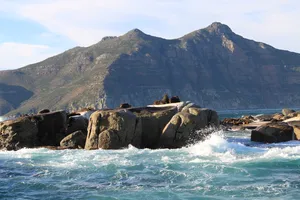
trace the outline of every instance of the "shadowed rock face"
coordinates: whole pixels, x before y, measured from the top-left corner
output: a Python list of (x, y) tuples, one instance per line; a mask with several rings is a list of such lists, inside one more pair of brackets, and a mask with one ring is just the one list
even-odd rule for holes
[(49, 146), (59, 146), (60, 141), (66, 136), (66, 111), (57, 111), (55, 112), (48, 113), (33, 115), (35, 116), (28, 116), (22, 117), (12, 120), (5, 121), (0, 123), (0, 149), (15, 150), (25, 147), (32, 148), (32, 147)]
[(13, 109), (18, 108), (10, 113), (25, 112), (47, 108), (54, 110), (65, 108), (76, 109), (83, 106), (88, 106), (101, 108), (108, 107), (115, 108), (125, 101), (134, 106), (140, 106), (152, 103), (156, 98), (166, 94), (179, 96), (184, 100), (190, 100), (199, 105), (216, 109), (253, 108), (267, 108), (300, 106), (300, 55), (295, 53), (276, 49), (266, 44), (246, 39), (236, 34), (226, 25), (219, 23), (214, 23), (206, 28), (195, 31), (177, 39), (168, 40), (148, 35), (137, 29), (131, 31), (119, 37), (108, 37), (96, 44), (86, 48), (78, 47), (70, 50), (41, 62), (17, 70), (5, 71), (0, 71), (0, 83), (8, 85), (16, 85), (27, 89), (36, 95), (27, 97), (17, 96), (18, 105), (15, 106), (5, 93), (0, 96), (0, 115)]
[(294, 130), (293, 132), (293, 127), (288, 125), (287, 123), (281, 122), (273, 122), (259, 127), (251, 132), (251, 141), (269, 143), (273, 143), (284, 142), (289, 141), (295, 139)]
[(129, 110), (134, 113), (137, 117), (141, 124), (142, 131), (141, 136), (141, 143), (140, 147), (145, 148), (157, 148), (159, 145), (159, 140), (161, 136), (163, 130), (166, 125), (172, 118), (177, 112), (177, 108), (175, 107), (165, 107), (157, 108), (154, 107), (150, 108), (146, 108), (148, 109), (143, 108), (139, 109), (138, 108), (132, 109)]

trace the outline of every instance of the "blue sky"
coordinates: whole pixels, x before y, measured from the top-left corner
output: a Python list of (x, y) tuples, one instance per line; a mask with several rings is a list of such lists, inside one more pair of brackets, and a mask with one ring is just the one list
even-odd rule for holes
[(122, 0), (16, 0), (0, 0), (0, 70), (13, 69), (37, 62), (76, 46), (88, 46), (100, 41), (103, 36), (114, 35), (119, 36), (134, 28), (138, 28), (149, 34), (170, 39), (179, 37), (192, 31), (203, 28), (216, 21), (229, 25), (233, 31), (247, 38), (266, 43), (278, 48), (300, 53), (300, 0), (253, 0), (249, 1), (239, 0)]

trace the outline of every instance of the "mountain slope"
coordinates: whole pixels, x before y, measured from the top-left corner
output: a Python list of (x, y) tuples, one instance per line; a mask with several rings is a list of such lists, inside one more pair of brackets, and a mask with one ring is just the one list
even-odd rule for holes
[[(166, 93), (170, 95), (178, 95), (185, 100), (191, 100), (203, 106), (218, 109), (251, 108), (270, 108), (286, 106), (300, 106), (300, 54), (279, 50), (266, 44), (246, 39), (236, 34), (227, 26), (220, 23), (214, 23), (206, 28), (195, 31), (180, 38), (172, 40), (168, 40), (148, 35), (137, 29), (131, 31), (120, 37), (105, 37), (98, 43), (87, 48), (77, 47), (41, 62), (11, 71), (0, 71), (0, 114), (5, 114), (8, 110), (15, 109), (12, 113), (34, 111), (44, 108), (56, 109), (65, 108), (75, 109), (83, 106), (108, 107), (114, 107), (125, 101), (136, 106), (149, 104)], [(12, 104), (4, 91), (3, 83), (12, 87), (19, 86), (28, 92), (32, 92), (32, 96), (19, 95), (18, 104)]]

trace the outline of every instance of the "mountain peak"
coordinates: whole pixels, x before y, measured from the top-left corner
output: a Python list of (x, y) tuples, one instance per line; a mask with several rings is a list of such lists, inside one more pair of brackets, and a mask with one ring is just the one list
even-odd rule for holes
[(229, 26), (226, 25), (219, 22), (215, 22), (213, 23), (206, 28), (206, 30), (210, 32), (223, 33), (232, 33), (232, 31)]
[(146, 34), (140, 30), (136, 28), (134, 29), (133, 29), (128, 32), (123, 36), (126, 36), (131, 38), (138, 37), (142, 37), (146, 36)]

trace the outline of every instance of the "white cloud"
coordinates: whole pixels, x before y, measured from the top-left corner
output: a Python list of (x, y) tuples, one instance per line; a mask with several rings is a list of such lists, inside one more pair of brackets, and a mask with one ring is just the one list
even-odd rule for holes
[[(299, 33), (300, 21), (299, 23), (300, 13), (298, 10), (300, 3), (295, 0), (254, 0), (250, 1), (230, 0), (212, 0), (208, 1), (202, 0), (147, 0), (143, 1), (137, 0), (112, 0), (108, 1), (100, 0), (55, 0), (57, 1), (44, 0), (20, 5), (18, 13), (23, 16), (39, 23), (46, 27), (51, 31), (68, 37), (80, 45), (87, 46), (99, 41), (103, 37), (109, 35), (119, 35), (124, 33), (125, 29), (128, 30), (135, 27), (140, 28), (150, 34), (157, 34), (163, 37), (170, 38), (179, 37), (186, 33), (206, 26), (215, 21), (219, 21), (230, 25), (237, 33), (261, 41), (267, 42), (277, 47), (300, 51), (300, 48), (294, 44), (300, 43)], [(289, 44), (283, 42), (289, 37)]]
[(22, 67), (28, 64), (37, 62), (47, 58), (55, 54), (48, 46), (42, 45), (23, 44), (21, 43), (5, 42), (7, 43), (0, 43), (0, 53), (1, 57), (0, 62), (0, 70), (8, 69), (12, 69)]
[[(78, 45), (83, 46), (87, 46), (98, 42), (102, 37), (110, 35), (121, 35), (133, 28), (139, 28), (146, 33), (167, 38), (176, 38), (190, 32), (207, 26), (214, 21), (218, 21), (227, 24), (237, 33), (247, 38), (253, 39), (267, 43), (275, 47), (288, 50), (300, 52), (300, 11), (299, 13), (300, 3), (298, 0), (253, 0), (249, 1), (233, 0), (127, 0), (55, 0), (41, 0), (16, 1), (0, 0), (1, 10), (6, 12), (13, 13), (18, 17), (36, 22), (47, 28), (51, 33), (69, 38)], [(46, 54), (42, 49), (33, 45), (32, 47), (36, 53), (31, 57), (33, 62), (38, 60)]]

